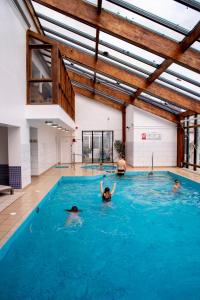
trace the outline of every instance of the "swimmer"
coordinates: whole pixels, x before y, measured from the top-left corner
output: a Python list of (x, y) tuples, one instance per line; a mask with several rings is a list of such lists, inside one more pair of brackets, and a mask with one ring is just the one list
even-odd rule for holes
[(67, 223), (68, 225), (74, 222), (79, 223), (81, 223), (81, 219), (78, 214), (78, 213), (82, 211), (83, 210), (79, 210), (77, 206), (72, 206), (72, 208), (70, 209), (65, 209), (65, 211), (70, 213), (69, 217), (67, 219)]
[(111, 198), (113, 194), (115, 191), (116, 187), (116, 183), (114, 183), (112, 190), (111, 192), (109, 187), (106, 187), (103, 191), (103, 181), (101, 181), (100, 184), (100, 189), (102, 197), (102, 201), (105, 203), (109, 203), (111, 200)]
[(120, 156), (120, 157), (117, 163), (117, 170), (116, 174), (119, 175), (124, 175), (124, 174), (126, 171), (126, 162), (123, 157), (124, 156)]
[(175, 183), (173, 187), (173, 192), (177, 192), (177, 190), (179, 190), (181, 186), (179, 181), (177, 179), (174, 181)]

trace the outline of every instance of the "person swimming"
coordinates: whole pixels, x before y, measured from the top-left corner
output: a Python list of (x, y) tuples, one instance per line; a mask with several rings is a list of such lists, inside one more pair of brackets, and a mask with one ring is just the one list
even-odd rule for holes
[(115, 191), (116, 187), (116, 183), (114, 183), (112, 190), (111, 192), (109, 187), (106, 187), (103, 191), (103, 181), (101, 181), (100, 184), (100, 189), (102, 197), (102, 201), (105, 203), (107, 203), (111, 201), (111, 198), (113, 194)]
[(181, 185), (179, 181), (180, 180), (175, 179), (177, 180), (174, 181), (175, 183), (173, 187), (173, 192), (176, 192), (180, 189)]
[(83, 210), (79, 210), (77, 206), (72, 206), (72, 208), (70, 209), (65, 209), (65, 211), (70, 213), (69, 217), (67, 219), (67, 223), (68, 225), (72, 223), (72, 222), (81, 223), (82, 223), (80, 216), (77, 214)]
[(127, 165), (126, 167), (126, 162), (122, 156), (121, 155), (117, 163), (117, 167), (116, 174), (119, 175), (124, 175), (124, 174), (126, 171)]

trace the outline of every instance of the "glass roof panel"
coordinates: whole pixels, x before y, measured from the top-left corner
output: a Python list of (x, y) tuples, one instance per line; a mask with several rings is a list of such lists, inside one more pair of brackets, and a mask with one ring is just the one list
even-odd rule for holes
[(162, 85), (169, 87), (169, 88), (174, 90), (189, 97), (194, 99), (195, 100), (199, 100), (200, 102), (200, 97), (196, 96), (181, 89), (173, 86), (173, 85), (170, 84), (159, 80), (160, 79), (158, 79), (154, 81)]
[(57, 21), (59, 21), (70, 25), (78, 30), (82, 29), (81, 30), (93, 36), (94, 38), (96, 35), (96, 29), (87, 25), (83, 23), (68, 17), (63, 14), (57, 12), (44, 6), (32, 1), (32, 3), (36, 12), (37, 13), (41, 13), (54, 19)]
[(113, 58), (113, 60), (117, 60), (119, 59), (122, 61), (124, 61), (124, 64), (129, 64), (135, 66), (135, 67), (140, 69), (144, 71), (144, 73), (150, 74), (154, 72), (155, 70), (155, 68), (133, 58), (134, 57), (127, 56), (127, 55), (109, 48), (101, 45), (100, 43), (99, 46), (99, 52), (104, 53), (106, 53), (107, 57)]
[(118, 38), (110, 35), (103, 32), (100, 32), (100, 39), (105, 42), (108, 41), (110, 41), (108, 42), (116, 47), (121, 48), (121, 50), (125, 53), (127, 52), (132, 53), (150, 61), (157, 64), (161, 64), (164, 60), (161, 56), (160, 58), (159, 56), (147, 51), (133, 45)]
[(94, 5), (97, 6), (97, 0), (88, 0), (84, 2), (89, 2), (89, 3)]
[[(190, 31), (197, 23), (199, 20), (199, 12), (192, 9), (175, 1), (171, 0), (147, 1), (149, 0), (127, 0), (123, 2), (125, 2), (136, 6), (147, 11), (148, 12), (156, 15), (171, 22), (176, 24)], [(107, 2), (108, 1), (103, 0), (103, 2)]]
[(126, 85), (115, 79), (111, 78), (99, 73), (96, 73), (97, 77), (98, 78), (105, 81), (106, 83), (110, 83), (116, 86), (116, 88), (122, 89), (130, 94), (134, 93), (136, 90), (136, 89), (127, 85)]
[[(45, 31), (46, 36), (53, 39), (58, 41), (69, 46), (77, 48), (77, 50), (80, 50), (86, 52), (91, 55), (93, 54), (94, 56), (94, 49), (84, 45), (84, 47), (80, 45), (76, 44), (75, 43), (71, 41), (67, 41), (64, 39), (56, 36), (50, 33), (46, 33)], [(85, 48), (86, 46), (87, 48), (87, 49)]]
[(200, 51), (200, 42), (197, 41), (193, 43), (191, 47), (192, 49)]
[(167, 107), (173, 110), (178, 112), (182, 112), (185, 111), (185, 110), (177, 106), (167, 102), (167, 101), (160, 99), (147, 93), (143, 92), (142, 94), (141, 92), (141, 96), (143, 96), (148, 99), (158, 103), (159, 104), (163, 105), (164, 107), (162, 108), (166, 108)]
[[(116, 14), (121, 17), (125, 18), (132, 22), (136, 23), (149, 29), (155, 31), (160, 34), (175, 40), (179, 42), (180, 41), (184, 38), (184, 35), (166, 27), (146, 18), (128, 10), (123, 8), (119, 6), (104, 0), (103, 3), (103, 8), (111, 12)], [(132, 4), (133, 6), (133, 3), (129, 3)], [(138, 7), (140, 6), (139, 4)]]
[(145, 78), (146, 78), (148, 77), (149, 76), (135, 69), (130, 66), (125, 65), (123, 62), (121, 62), (111, 59), (108, 57), (102, 56), (104, 55), (99, 55), (99, 58), (103, 59), (103, 60), (116, 66), (122, 69), (123, 70), (127, 71), (131, 73), (138, 74)]
[(185, 76), (186, 77), (196, 82), (197, 85), (200, 85), (200, 74), (198, 74), (198, 73), (188, 69), (175, 63), (174, 63), (170, 65), (167, 70), (169, 70)]
[(64, 64), (65, 62), (66, 66), (68, 66), (72, 68), (74, 68), (78, 70), (83, 71), (89, 74), (93, 75), (94, 73), (94, 71), (90, 69), (84, 67), (78, 64), (74, 63), (69, 60), (64, 59)]
[(180, 87), (180, 89), (182, 89), (186, 91), (192, 95), (199, 96), (200, 98), (200, 88), (192, 84), (180, 79), (173, 76), (164, 72), (159, 78), (160, 80), (163, 79), (167, 79), (165, 80), (169, 81)]
[(95, 42), (92, 41), (81, 36), (77, 34), (60, 27), (44, 20), (40, 19), (41, 24), (44, 29), (49, 29), (50, 31), (54, 31), (59, 34), (64, 35), (67, 37), (71, 38), (87, 45), (91, 47), (95, 48)]

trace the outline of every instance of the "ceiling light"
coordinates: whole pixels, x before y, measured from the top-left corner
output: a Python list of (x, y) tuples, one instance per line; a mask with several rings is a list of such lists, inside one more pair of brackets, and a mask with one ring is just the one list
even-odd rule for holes
[(52, 126), (53, 124), (53, 122), (51, 121), (45, 121), (45, 124), (49, 126)]
[(61, 130), (63, 128), (60, 126), (58, 126), (57, 129)]
[(54, 128), (58, 127), (58, 124), (52, 124), (52, 127), (56, 127)]

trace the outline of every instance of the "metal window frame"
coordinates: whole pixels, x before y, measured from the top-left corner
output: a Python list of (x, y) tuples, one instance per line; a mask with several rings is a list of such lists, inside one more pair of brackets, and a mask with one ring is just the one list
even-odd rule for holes
[[(102, 145), (101, 146), (101, 159), (104, 164), (103, 153), (103, 149), (104, 151), (103, 144), (103, 133), (106, 132), (111, 132), (112, 134), (111, 133), (112, 143), (112, 148), (111, 163), (115, 162), (113, 160), (113, 150), (114, 138), (114, 134), (113, 130), (83, 130), (82, 133), (82, 154), (83, 152), (83, 137), (85, 132), (89, 132), (89, 133), (91, 132), (92, 134), (92, 164), (95, 163), (93, 157), (93, 152), (94, 146), (93, 148), (94, 144), (93, 143), (94, 143), (93, 139), (94, 135), (94, 132), (101, 132)], [(82, 163), (84, 163), (83, 160), (83, 154), (82, 157)], [(105, 161), (105, 163), (110, 163), (106, 161)]]

